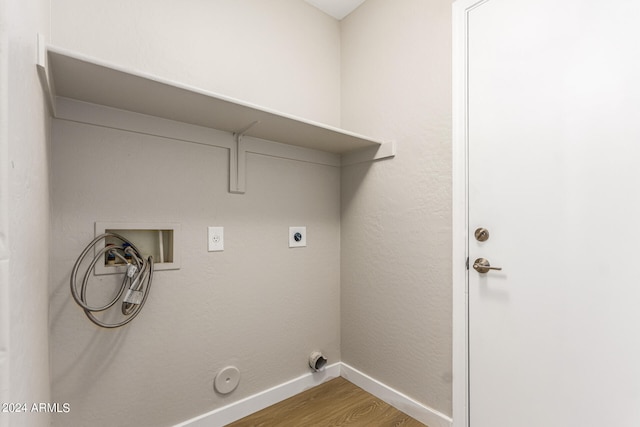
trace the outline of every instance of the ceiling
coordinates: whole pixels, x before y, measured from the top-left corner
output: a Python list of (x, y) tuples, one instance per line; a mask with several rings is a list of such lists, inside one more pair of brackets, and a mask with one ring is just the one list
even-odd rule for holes
[(338, 20), (341, 20), (363, 3), (366, 0), (304, 0), (308, 3), (314, 6)]

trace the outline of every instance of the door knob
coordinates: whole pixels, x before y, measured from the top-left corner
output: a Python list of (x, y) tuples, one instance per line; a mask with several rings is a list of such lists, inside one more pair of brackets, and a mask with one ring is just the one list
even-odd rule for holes
[(500, 267), (491, 267), (489, 262), (487, 259), (483, 258), (479, 258), (474, 261), (473, 268), (480, 273), (486, 273), (490, 271), (491, 270), (502, 270), (502, 268)]

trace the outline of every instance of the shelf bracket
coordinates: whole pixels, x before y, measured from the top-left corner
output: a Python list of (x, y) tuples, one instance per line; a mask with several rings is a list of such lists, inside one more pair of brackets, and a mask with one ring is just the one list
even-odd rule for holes
[(233, 132), (234, 142), (230, 150), (229, 165), (229, 173), (230, 193), (241, 194), (245, 194), (246, 184), (246, 145), (242, 140), (247, 131), (260, 122), (259, 121), (255, 121), (239, 130)]
[(394, 141), (383, 142), (379, 147), (371, 147), (346, 153), (341, 156), (341, 166), (348, 166), (360, 163), (369, 162), (377, 160), (392, 158), (396, 156), (396, 142)]

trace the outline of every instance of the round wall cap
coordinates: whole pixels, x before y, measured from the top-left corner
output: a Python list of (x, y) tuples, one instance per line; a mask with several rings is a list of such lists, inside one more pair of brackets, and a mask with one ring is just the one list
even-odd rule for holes
[(230, 393), (236, 389), (239, 383), (240, 379), (240, 373), (238, 369), (234, 366), (227, 366), (220, 371), (216, 376), (214, 381), (214, 385), (215, 389), (218, 393), (225, 394)]

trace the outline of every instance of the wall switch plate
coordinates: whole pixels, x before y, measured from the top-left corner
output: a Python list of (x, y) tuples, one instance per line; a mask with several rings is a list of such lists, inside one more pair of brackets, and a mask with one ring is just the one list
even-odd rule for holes
[(224, 227), (214, 227), (210, 226), (208, 229), (208, 252), (219, 251), (224, 251)]
[(307, 235), (306, 231), (306, 227), (302, 226), (295, 227), (289, 227), (289, 248), (296, 247), (306, 247)]

